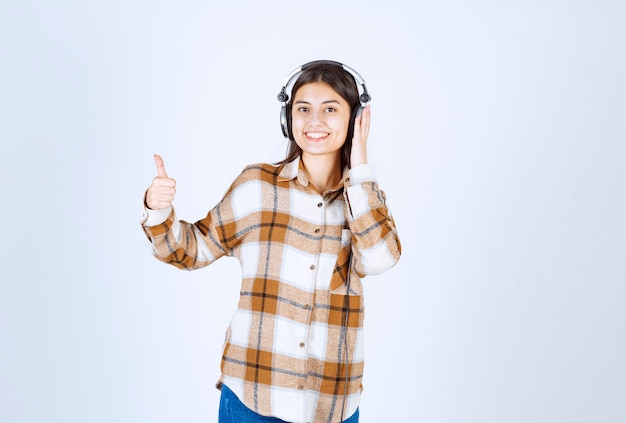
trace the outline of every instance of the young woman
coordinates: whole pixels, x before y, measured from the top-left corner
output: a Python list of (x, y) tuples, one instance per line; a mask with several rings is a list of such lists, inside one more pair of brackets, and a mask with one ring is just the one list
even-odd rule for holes
[[(286, 159), (277, 164), (257, 164), (246, 167), (236, 179), (223, 198), (204, 218), (192, 224), (176, 219), (172, 204), (175, 192), (175, 181), (167, 176), (162, 159), (155, 154), (157, 174), (146, 193), (143, 228), (152, 245), (152, 252), (160, 260), (185, 269), (201, 268), (224, 256), (234, 256), (241, 262), (242, 278), (239, 304), (227, 331), (218, 386), (222, 392), (219, 416), (220, 423), (263, 422), (357, 422), (363, 369), (363, 290), (360, 278), (387, 270), (399, 260), (401, 249), (394, 222), (386, 206), (384, 193), (378, 188), (372, 169), (367, 163), (367, 141), (370, 123), (369, 97), (363, 81), (354, 70), (337, 62), (317, 61), (304, 65), (290, 75), (278, 97), (283, 103), (281, 118), (284, 133), (290, 140)], [(291, 99), (287, 91), (293, 79)]]

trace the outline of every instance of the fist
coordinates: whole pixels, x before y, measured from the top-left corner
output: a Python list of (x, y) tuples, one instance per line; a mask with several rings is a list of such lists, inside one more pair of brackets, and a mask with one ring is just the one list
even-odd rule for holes
[(146, 194), (146, 203), (149, 209), (155, 210), (164, 209), (170, 207), (174, 199), (176, 183), (174, 179), (168, 177), (164, 165), (162, 158), (157, 154), (154, 154), (154, 160), (157, 171), (157, 175), (153, 180)]

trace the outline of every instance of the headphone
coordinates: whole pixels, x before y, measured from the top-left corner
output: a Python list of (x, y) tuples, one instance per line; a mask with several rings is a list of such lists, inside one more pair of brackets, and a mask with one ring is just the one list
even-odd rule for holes
[(338, 62), (329, 60), (317, 60), (305, 64), (295, 69), (287, 76), (277, 97), (278, 101), (282, 103), (280, 115), (280, 121), (282, 132), (285, 138), (290, 138), (290, 114), (288, 110), (287, 111), (291, 93), (287, 94), (287, 89), (291, 90), (295, 82), (302, 72), (310, 67), (322, 64), (336, 66), (341, 68), (353, 77), (357, 84), (361, 89), (361, 93), (359, 97), (360, 107), (353, 111), (352, 120), (361, 113), (362, 110), (371, 99), (366, 87), (364, 79), (353, 69), (348, 66)]

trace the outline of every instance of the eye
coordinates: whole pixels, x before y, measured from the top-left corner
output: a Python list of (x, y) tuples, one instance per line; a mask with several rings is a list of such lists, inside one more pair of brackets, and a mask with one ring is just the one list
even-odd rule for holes
[(336, 108), (332, 107), (327, 107), (325, 110), (325, 112), (327, 112), (331, 113), (336, 111)]
[(304, 106), (301, 106), (297, 108), (297, 111), (303, 113), (305, 113), (309, 111), (308, 107)]

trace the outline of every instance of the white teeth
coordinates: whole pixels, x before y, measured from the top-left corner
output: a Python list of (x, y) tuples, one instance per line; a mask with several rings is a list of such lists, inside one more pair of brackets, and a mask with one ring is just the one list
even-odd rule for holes
[(325, 132), (308, 132), (307, 135), (308, 137), (316, 139), (322, 138), (327, 136), (329, 134)]

